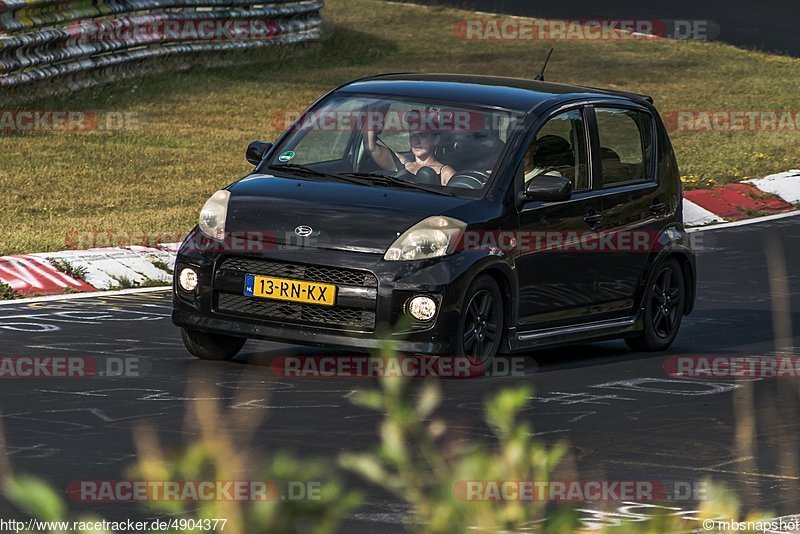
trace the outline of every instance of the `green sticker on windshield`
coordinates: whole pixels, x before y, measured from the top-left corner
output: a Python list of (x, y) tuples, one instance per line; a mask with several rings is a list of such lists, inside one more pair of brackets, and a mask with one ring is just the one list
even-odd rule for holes
[(287, 151), (279, 155), (279, 161), (283, 162), (287, 162), (291, 160), (295, 157), (295, 152), (293, 151)]

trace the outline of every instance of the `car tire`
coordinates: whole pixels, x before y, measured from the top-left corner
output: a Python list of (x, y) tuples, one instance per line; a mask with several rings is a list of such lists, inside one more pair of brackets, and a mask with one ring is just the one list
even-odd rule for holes
[(182, 328), (181, 333), (183, 342), (187, 350), (196, 357), (203, 360), (224, 361), (230, 360), (238, 354), (246, 342), (246, 338), (236, 337), (217, 334), (213, 334)]
[(476, 278), (466, 292), (460, 318), (456, 347), (457, 357), (466, 359), (465, 363), (471, 377), (484, 375), (489, 370), (501, 344), (504, 328), (504, 311), (502, 295), (498, 286), (494, 279), (487, 275), (481, 275)]
[(671, 346), (679, 330), (683, 314), (685, 295), (685, 282), (683, 272), (678, 262), (673, 258), (669, 258), (654, 269), (648, 282), (644, 296), (643, 305), (644, 310), (643, 317), (644, 329), (639, 335), (625, 339), (627, 343), (632, 350), (650, 352), (666, 350)]

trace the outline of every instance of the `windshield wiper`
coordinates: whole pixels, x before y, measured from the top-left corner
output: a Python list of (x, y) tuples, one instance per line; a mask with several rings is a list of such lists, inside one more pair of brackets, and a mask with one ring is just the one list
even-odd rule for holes
[(316, 176), (325, 177), (329, 176), (328, 174), (306, 166), (298, 164), (286, 163), (281, 164), (273, 164), (267, 165), (267, 168), (284, 170), (295, 171), (299, 173)]
[(420, 190), (432, 193), (448, 196), (455, 196), (455, 194), (451, 192), (438, 189), (420, 184), (403, 180), (390, 176), (374, 172), (362, 173), (344, 173), (344, 175), (359, 178), (366, 178), (370, 179), (371, 183), (378, 183), (381, 185), (393, 185)]
[(354, 180), (338, 174), (328, 173), (314, 169), (304, 165), (287, 163), (285, 164), (273, 164), (267, 165), (267, 168), (271, 169), (288, 171), (303, 175), (337, 179), (343, 181), (360, 185), (369, 185), (362, 180)]

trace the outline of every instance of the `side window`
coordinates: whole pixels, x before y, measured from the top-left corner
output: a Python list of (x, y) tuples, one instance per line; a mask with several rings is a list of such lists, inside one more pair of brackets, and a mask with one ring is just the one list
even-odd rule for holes
[(571, 181), (573, 185), (573, 190), (578, 191), (590, 189), (587, 167), (586, 134), (585, 124), (580, 110), (572, 110), (557, 115), (552, 118), (540, 129), (531, 145), (527, 148), (524, 160), (525, 184), (539, 175), (546, 174), (563, 176)]
[(650, 179), (649, 171), (652, 152), (652, 117), (644, 112), (633, 110), (605, 108), (596, 108), (595, 112), (597, 123), (602, 164), (603, 186), (607, 187)]
[(299, 131), (304, 132), (304, 136), (295, 149), (295, 155), (291, 162), (298, 164), (305, 164), (319, 162), (340, 160), (344, 158), (347, 147), (353, 133), (353, 127), (347, 123), (348, 113), (355, 113), (364, 103), (360, 101), (356, 99), (332, 110), (324, 109), (309, 115), (303, 123), (298, 127)]

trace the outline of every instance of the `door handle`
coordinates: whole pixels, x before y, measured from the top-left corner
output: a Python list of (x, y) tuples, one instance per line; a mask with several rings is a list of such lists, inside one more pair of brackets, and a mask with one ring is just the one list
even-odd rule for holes
[(598, 213), (591, 210), (584, 218), (584, 220), (589, 226), (593, 228), (599, 223), (600, 223), (603, 217), (602, 213)]
[(656, 201), (651, 205), (650, 210), (654, 215), (659, 215), (663, 213), (667, 210), (667, 206), (664, 202)]

